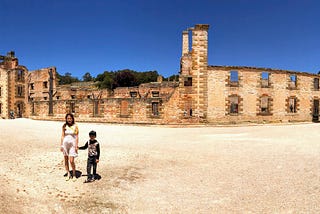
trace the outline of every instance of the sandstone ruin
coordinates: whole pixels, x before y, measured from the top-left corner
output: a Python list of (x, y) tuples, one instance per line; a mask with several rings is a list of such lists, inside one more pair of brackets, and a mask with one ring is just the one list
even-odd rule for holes
[[(20, 66), (13, 50), (5, 56), (0, 56), (0, 112), (1, 118), (8, 119), (12, 111), (18, 117), (46, 120), (64, 120), (65, 113), (72, 112), (78, 121), (118, 123), (167, 124), (218, 124), (252, 122), (256, 123), (271, 122), (318, 121), (320, 92), (319, 87), (319, 75), (309, 73), (266, 68), (261, 68), (237, 66), (208, 66), (208, 36), (209, 24), (198, 24), (182, 32), (182, 54), (180, 62), (179, 81), (166, 82), (161, 80), (133, 87), (117, 88), (113, 91), (97, 88), (94, 83), (80, 83), (68, 85), (58, 85), (55, 67), (51, 67), (30, 71), (24, 66)], [(191, 37), (192, 47), (189, 47), (189, 37)]]

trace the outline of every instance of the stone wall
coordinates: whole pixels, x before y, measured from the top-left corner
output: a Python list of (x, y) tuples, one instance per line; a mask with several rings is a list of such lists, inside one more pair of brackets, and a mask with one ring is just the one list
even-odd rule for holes
[(1, 87), (0, 103), (1, 107), (0, 112), (0, 118), (8, 118), (9, 114), (8, 103), (8, 73), (6, 69), (0, 67), (0, 89)]
[[(212, 123), (217, 122), (229, 123), (250, 122), (279, 122), (302, 121), (311, 121), (313, 110), (313, 100), (318, 99), (320, 95), (319, 89), (314, 89), (314, 79), (319, 77), (319, 75), (298, 72), (278, 70), (258, 68), (234, 67), (227, 67), (209, 66), (208, 85), (208, 122)], [(240, 98), (239, 107), (239, 113), (235, 114), (228, 113), (228, 97), (232, 95), (236, 95)], [(261, 113), (261, 97), (266, 95), (269, 99), (269, 113)], [(238, 86), (234, 86), (230, 85), (230, 71), (238, 71), (239, 77), (239, 82)], [(262, 80), (261, 76), (262, 72), (269, 72), (269, 83), (268, 87), (261, 87)], [(296, 107), (297, 106), (296, 112), (292, 113), (289, 108), (289, 97), (297, 99)], [(290, 88), (290, 76), (296, 75), (297, 88)]]
[(56, 76), (56, 68), (54, 67), (50, 67), (48, 68), (43, 68), (38, 70), (30, 71), (28, 74), (28, 80), (27, 78), (28, 84), (29, 97), (31, 100), (38, 101), (42, 101), (49, 100), (49, 95), (50, 77), (49, 72), (52, 71), (53, 75), (53, 90), (56, 91), (56, 83), (57, 85)]
[(15, 56), (13, 51), (8, 52), (7, 56), (0, 56), (1, 60), (0, 65), (0, 79), (1, 95), (0, 99), (1, 105), (1, 118), (9, 118), (10, 111), (14, 111), (16, 117), (27, 117), (25, 113), (27, 109), (27, 95), (28, 93), (26, 89), (27, 84), (26, 77), (28, 70), (23, 66), (18, 65), (18, 60)]
[[(48, 115), (48, 101), (36, 101), (30, 102), (31, 108), (32, 109), (30, 118), (48, 120), (64, 120), (65, 114), (69, 112), (73, 112), (77, 121), (119, 123), (132, 123), (157, 124), (176, 123), (178, 113), (179, 109), (175, 98), (178, 98), (177, 91), (173, 88), (170, 92), (167, 97), (145, 98), (144, 99), (138, 98), (131, 98), (127, 97), (121, 98), (117, 98), (111, 97), (98, 100), (98, 111), (95, 113), (95, 107), (97, 100), (91, 99), (59, 100), (54, 100), (54, 106), (53, 115)], [(159, 112), (155, 115), (152, 109), (153, 103), (157, 103)], [(129, 93), (130, 89), (126, 91)], [(124, 92), (124, 89), (120, 90)]]

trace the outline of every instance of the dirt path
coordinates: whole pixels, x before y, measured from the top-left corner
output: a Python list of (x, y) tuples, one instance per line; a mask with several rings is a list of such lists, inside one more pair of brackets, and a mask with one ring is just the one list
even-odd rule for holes
[(76, 160), (77, 170), (83, 175), (74, 182), (64, 180), (63, 157), (59, 149), (59, 144), (62, 122), (35, 121), (24, 119), (0, 120), (0, 161), (1, 190), (0, 197), (0, 213), (89, 213), (151, 213), (320, 213), (320, 124), (274, 125), (230, 127), (208, 127), (188, 128), (152, 127), (99, 124), (79, 123), (80, 133), (80, 145), (85, 143), (89, 131), (93, 129), (97, 131), (97, 137), (101, 145), (101, 161), (98, 165), (98, 172), (102, 178), (92, 183), (85, 184), (86, 164), (87, 151), (79, 151), (79, 156)]

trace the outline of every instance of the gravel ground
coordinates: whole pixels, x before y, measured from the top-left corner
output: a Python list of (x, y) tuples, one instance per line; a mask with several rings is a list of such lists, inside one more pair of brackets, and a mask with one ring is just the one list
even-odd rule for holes
[(59, 150), (62, 122), (48, 121), (37, 121), (26, 119), (16, 119), (14, 120), (0, 120), (0, 158), (1, 162), (0, 171), (1, 180), (0, 205), (0, 213), (153, 213), (298, 213), (320, 213), (320, 124), (313, 123), (223, 127), (190, 127), (138, 126), (85, 123), (78, 123), (80, 131), (80, 140), (79, 145), (83, 145), (88, 138), (89, 130), (97, 130), (97, 138), (101, 146), (101, 155), (98, 170), (101, 179), (91, 183), (85, 183), (87, 151), (80, 150), (76, 163), (79, 176), (76, 182), (64, 180), (63, 156)]

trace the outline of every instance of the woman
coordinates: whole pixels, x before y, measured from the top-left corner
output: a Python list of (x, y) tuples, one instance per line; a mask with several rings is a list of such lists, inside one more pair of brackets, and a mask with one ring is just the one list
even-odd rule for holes
[[(77, 124), (75, 124), (75, 122), (73, 114), (69, 113), (65, 115), (65, 122), (62, 128), (62, 133), (60, 146), (61, 146), (60, 150), (62, 151), (64, 156), (65, 168), (67, 172), (66, 181), (67, 181), (72, 178), (73, 181), (76, 181), (76, 169), (74, 160), (77, 156), (78, 150), (78, 134), (79, 132)], [(70, 175), (69, 166), (69, 161), (72, 168), (72, 176)]]

